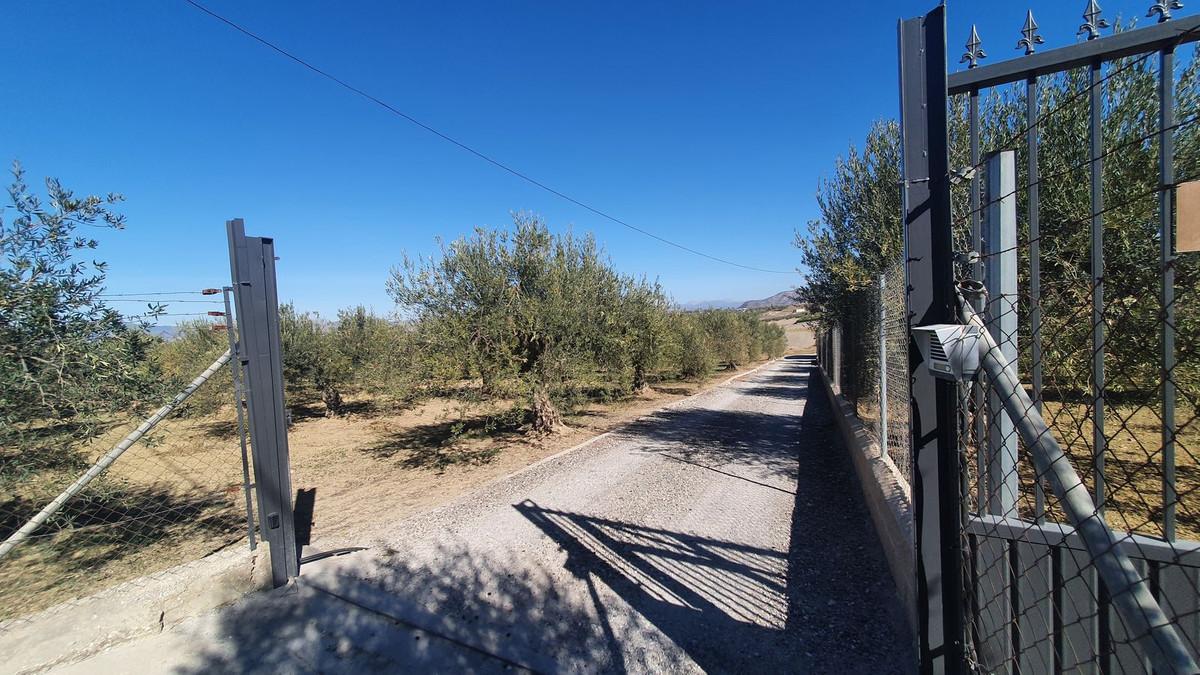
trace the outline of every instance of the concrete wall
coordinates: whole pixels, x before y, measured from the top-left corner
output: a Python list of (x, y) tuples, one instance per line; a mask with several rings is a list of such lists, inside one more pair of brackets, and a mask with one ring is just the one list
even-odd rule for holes
[(822, 371), (822, 379), (846, 448), (851, 455), (874, 526), (887, 559), (910, 627), (915, 635), (917, 630), (917, 581), (911, 492), (907, 479), (901, 477), (895, 464), (881, 454), (878, 446), (871, 438), (855, 413), (853, 406), (834, 391), (831, 380)]

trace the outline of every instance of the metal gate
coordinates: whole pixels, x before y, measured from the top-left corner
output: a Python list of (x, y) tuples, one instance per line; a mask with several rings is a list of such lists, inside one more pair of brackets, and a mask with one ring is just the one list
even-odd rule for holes
[(1152, 3), (1153, 26), (1112, 30), (1093, 0), (1086, 3), (1077, 44), (1047, 51), (1032, 12), (1014, 37), (1024, 56), (985, 66), (981, 39), (973, 27), (958, 72), (947, 73), (944, 6), (899, 25), (905, 240), (910, 328), (977, 320), (991, 348), (979, 376), (958, 382), (935, 378), (914, 346), (910, 348), (913, 447), (921, 660), (924, 672), (1194, 672), (1200, 634), (1200, 365), (1200, 262), (1176, 246), (1177, 215), (1200, 173), (1200, 92), (1195, 55), (1174, 59), (1178, 46), (1200, 40), (1200, 17), (1173, 18), (1179, 0)]

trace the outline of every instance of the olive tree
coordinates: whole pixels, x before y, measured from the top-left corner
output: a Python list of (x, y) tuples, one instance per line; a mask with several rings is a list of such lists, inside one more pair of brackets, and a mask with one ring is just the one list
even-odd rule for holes
[(280, 305), (280, 331), (284, 382), (293, 394), (314, 391), (320, 396), (329, 417), (341, 414), (344, 408), (343, 391), (350, 378), (350, 359), (336, 347), (332, 334), (314, 314), (297, 312), (291, 303)]
[[(8, 211), (0, 210), (0, 449), (0, 466), (9, 466), (3, 455), (44, 450), (61, 450), (93, 434), (110, 414), (126, 411), (161, 394), (147, 365), (147, 352), (156, 340), (105, 303), (101, 295), (105, 287), (107, 264), (94, 258), (98, 240), (80, 231), (86, 227), (116, 230), (124, 228), (125, 218), (111, 208), (123, 199), (118, 195), (78, 196), (51, 177), (45, 180), (45, 196), (36, 195), (27, 185), (20, 165), (14, 162), (8, 196)], [(162, 311), (151, 307), (151, 315)]]
[(442, 246), (440, 255), (430, 259), (407, 259), (392, 272), (387, 287), (392, 296), (444, 362), (459, 364), (459, 372), (442, 374), (466, 380), (478, 378), (485, 391), (498, 391), (513, 382), (527, 403), (533, 432), (552, 432), (561, 422), (560, 407), (577, 384), (598, 371), (617, 372), (627, 364), (644, 379), (658, 349), (654, 321), (640, 313), (665, 304), (665, 299), (651, 299), (647, 294), (661, 293), (653, 286), (635, 283), (617, 273), (591, 236), (552, 233), (538, 217), (517, 213), (512, 231), (477, 229), (473, 235)]

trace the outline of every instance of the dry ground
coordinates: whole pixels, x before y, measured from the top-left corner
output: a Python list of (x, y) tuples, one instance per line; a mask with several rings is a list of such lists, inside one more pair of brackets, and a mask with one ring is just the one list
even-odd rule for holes
[[(546, 438), (532, 438), (514, 431), (470, 432), (480, 417), (463, 417), (459, 402), (437, 398), (406, 409), (381, 409), (364, 400), (351, 401), (353, 413), (337, 418), (299, 413), (289, 431), (293, 484), (300, 512), (311, 502), (311, 532), (300, 522), (299, 535), (319, 549), (364, 543), (374, 528), (447, 502), (492, 481), (715, 384), (737, 373), (724, 371), (706, 383), (669, 381), (625, 401), (587, 404), (566, 419), (567, 430)], [(164, 421), (149, 443), (137, 443), (78, 502), (86, 517), (77, 519), (71, 528), (48, 529), (25, 544), (0, 565), (0, 622), (203, 556), (227, 546), (245, 544), (244, 502), (239, 445), (232, 431), (233, 411), (228, 407), (215, 417), (200, 419), (177, 418)], [(89, 460), (97, 458), (132, 428), (132, 424), (115, 427), (95, 442)], [(65, 475), (59, 484), (42, 486), (29, 501), (41, 504), (71, 482)], [(103, 508), (83, 509), (92, 493), (107, 495)], [(789, 332), (799, 351), (812, 342)], [(465, 423), (467, 434), (453, 435), (458, 422)]]
[(815, 354), (815, 335), (806, 323), (802, 323), (797, 320), (805, 313), (799, 305), (765, 312), (761, 315), (764, 320), (783, 328), (786, 334), (789, 353), (802, 354)]

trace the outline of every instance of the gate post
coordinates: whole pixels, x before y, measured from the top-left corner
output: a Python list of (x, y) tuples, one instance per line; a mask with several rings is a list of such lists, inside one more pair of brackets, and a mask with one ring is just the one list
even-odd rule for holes
[(273, 585), (279, 586), (298, 575), (298, 559), (294, 529), (289, 456), (284, 404), (278, 306), (273, 239), (261, 237), (245, 237), (243, 219), (227, 220), (232, 284), (236, 308), (243, 371), (246, 379), (247, 401), (256, 492), (258, 496), (260, 533), (269, 546)]
[[(1015, 152), (1005, 151), (990, 155), (986, 161), (986, 193), (987, 197), (981, 253), (984, 260), (984, 281), (988, 296), (985, 311), (985, 324), (1009, 364), (1015, 368), (1017, 360), (1017, 238), (1015, 176), (1016, 171)], [(1016, 517), (1018, 483), (1017, 470), (1017, 435), (1012, 422), (1005, 411), (997, 393), (988, 387), (988, 430), (986, 447), (988, 474), (987, 512), (999, 516)]]
[[(1017, 290), (1016, 155), (1012, 150), (988, 155), (985, 174), (986, 196), (981, 242), (987, 298), (984, 314), (985, 326), (1002, 352), (1006, 365), (1017, 366)], [(1011, 596), (1010, 542), (997, 538), (982, 538), (977, 542), (975, 591), (977, 607), (978, 658), (984, 668), (998, 672), (1010, 672), (1013, 662), (1013, 607)], [(1005, 412), (1002, 396), (990, 384), (985, 387), (987, 404), (986, 433), (980, 433), (979, 465), (987, 468), (986, 493), (979, 509), (992, 515), (1009, 518), (1017, 518), (1018, 476), (1017, 472), (1018, 438), (1013, 419)]]
[[(905, 251), (909, 289), (907, 299), (909, 328), (956, 321), (957, 311), (953, 273), (947, 123), (947, 75), (944, 6), (939, 6), (925, 16), (899, 22), (900, 94)], [(935, 379), (926, 368), (913, 340), (909, 340), (909, 369), (912, 380), (911, 427), (918, 580), (919, 654), (923, 673), (959, 673), (964, 671), (963, 613), (959, 527), (961, 501), (957, 449), (957, 396), (955, 383)]]

